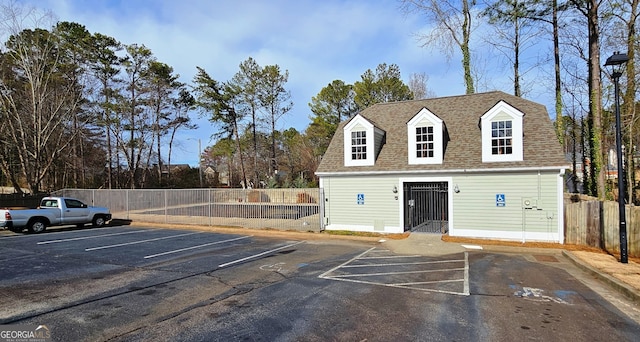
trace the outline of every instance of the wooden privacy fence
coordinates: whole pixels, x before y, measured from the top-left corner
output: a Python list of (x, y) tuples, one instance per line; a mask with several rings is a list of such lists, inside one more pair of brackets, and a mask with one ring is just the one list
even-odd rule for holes
[[(619, 202), (607, 201), (602, 201), (595, 199), (578, 199), (573, 196), (565, 196), (564, 207), (565, 244), (585, 245), (602, 249), (612, 254), (620, 254), (619, 218)], [(640, 208), (632, 205), (626, 205), (625, 212), (627, 233), (628, 253), (629, 257), (640, 257)]]

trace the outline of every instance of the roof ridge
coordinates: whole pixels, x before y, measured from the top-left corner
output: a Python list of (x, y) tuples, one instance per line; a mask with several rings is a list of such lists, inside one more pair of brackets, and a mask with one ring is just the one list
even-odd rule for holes
[(510, 96), (515, 96), (496, 89), (492, 91), (482, 92), (478, 93), (466, 94), (452, 95), (446, 96), (421, 99), (406, 100), (400, 101), (382, 102), (376, 103), (367, 108), (370, 108), (374, 106), (393, 105), (401, 103), (409, 103), (421, 101), (438, 100), (444, 100), (454, 98), (465, 97), (485, 95), (494, 94), (498, 93), (503, 94)]
[[(375, 171), (421, 172), (459, 168), (470, 169), (494, 169), (502, 167), (519, 168), (547, 166), (564, 167), (567, 163), (545, 106), (537, 102), (500, 91), (487, 92), (419, 100), (414, 100), (382, 103), (367, 108), (357, 114), (385, 132), (385, 141), (376, 158), (375, 165), (369, 166), (344, 166), (344, 122), (337, 130), (318, 168), (320, 172), (334, 171), (338, 172)], [(524, 143), (523, 148), (524, 160), (504, 163), (482, 163), (482, 136), (478, 121), (482, 115), (495, 106), (499, 101), (503, 101), (509, 106), (525, 114), (523, 130)], [(442, 164), (408, 164), (410, 132), (405, 124), (419, 112), (421, 107), (426, 108), (445, 123), (447, 138)]]

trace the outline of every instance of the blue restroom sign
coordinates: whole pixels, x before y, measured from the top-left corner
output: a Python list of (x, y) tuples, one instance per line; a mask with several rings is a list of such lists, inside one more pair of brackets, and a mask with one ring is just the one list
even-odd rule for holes
[(499, 207), (505, 207), (505, 194), (496, 194), (496, 206)]
[(358, 195), (357, 193), (357, 204), (360, 205), (364, 205), (364, 195), (363, 193), (359, 193)]

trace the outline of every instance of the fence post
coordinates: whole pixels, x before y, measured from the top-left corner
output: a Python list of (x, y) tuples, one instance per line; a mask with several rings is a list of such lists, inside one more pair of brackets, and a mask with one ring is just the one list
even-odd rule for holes
[(131, 219), (130, 218), (130, 204), (129, 195), (129, 191), (127, 188), (125, 191), (126, 204), (127, 220)]
[(638, 241), (635, 216), (635, 207), (633, 203), (629, 203), (626, 213), (628, 214), (627, 226), (628, 232), (629, 242), (628, 240), (629, 246), (629, 256), (636, 257), (639, 255), (637, 241)]

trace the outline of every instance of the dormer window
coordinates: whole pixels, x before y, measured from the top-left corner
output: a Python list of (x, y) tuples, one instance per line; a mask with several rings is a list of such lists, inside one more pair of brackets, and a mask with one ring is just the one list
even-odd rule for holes
[(513, 154), (512, 137), (512, 121), (508, 120), (506, 121), (495, 121), (491, 122), (492, 128), (492, 136), (491, 140), (492, 150), (492, 155)]
[(367, 155), (366, 140), (366, 131), (352, 131), (351, 134), (351, 160), (362, 160), (366, 159)]
[(416, 158), (433, 158), (434, 154), (434, 141), (433, 126), (428, 126), (426, 127), (416, 127)]
[(344, 127), (344, 160), (345, 166), (371, 166), (375, 164), (375, 159), (384, 142), (385, 132), (374, 126), (372, 122), (358, 114), (352, 118)]
[(422, 108), (407, 124), (408, 149), (409, 153), (408, 158), (410, 164), (441, 164), (443, 160), (444, 141), (443, 140), (443, 121), (435, 115), (425, 108)]
[(500, 101), (480, 118), (481, 122), (482, 146), (482, 162), (523, 161), (523, 120), (524, 114), (504, 101)]

